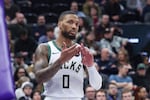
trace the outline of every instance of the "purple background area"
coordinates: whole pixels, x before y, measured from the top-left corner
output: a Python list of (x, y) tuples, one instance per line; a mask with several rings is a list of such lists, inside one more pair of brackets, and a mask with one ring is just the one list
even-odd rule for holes
[(14, 86), (12, 78), (11, 66), (10, 61), (8, 44), (7, 36), (4, 20), (5, 22), (4, 13), (4, 3), (3, 1), (5, 0), (0, 0), (0, 100), (13, 100), (15, 98), (14, 87)]

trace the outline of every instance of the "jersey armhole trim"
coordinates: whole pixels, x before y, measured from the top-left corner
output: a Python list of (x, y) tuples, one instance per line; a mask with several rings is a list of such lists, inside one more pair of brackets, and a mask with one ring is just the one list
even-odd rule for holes
[(49, 45), (50, 44), (47, 44), (48, 50), (48, 62), (49, 62), (51, 54), (51, 49)]

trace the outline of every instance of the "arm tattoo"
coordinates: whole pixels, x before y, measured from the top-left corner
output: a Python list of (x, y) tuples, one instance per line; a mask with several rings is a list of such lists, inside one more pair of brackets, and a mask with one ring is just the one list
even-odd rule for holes
[(35, 70), (36, 78), (38, 83), (42, 83), (48, 80), (49, 80), (57, 73), (61, 66), (60, 60), (59, 59), (57, 60), (56, 61), (54, 64), (50, 65), (48, 65), (48, 51), (47, 46), (42, 44), (43, 45), (39, 45), (35, 53)]

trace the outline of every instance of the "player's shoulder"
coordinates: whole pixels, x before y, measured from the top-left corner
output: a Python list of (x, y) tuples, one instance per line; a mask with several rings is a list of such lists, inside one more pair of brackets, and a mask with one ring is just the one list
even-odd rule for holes
[(37, 50), (37, 51), (44, 52), (46, 53), (48, 50), (48, 42), (46, 43), (42, 43), (38, 45)]
[(45, 43), (41, 43), (37, 46), (42, 47), (46, 47), (54, 41), (49, 41)]
[(39, 47), (42, 48), (40, 47), (45, 48), (46, 47), (48, 43), (42, 43), (37, 46)]

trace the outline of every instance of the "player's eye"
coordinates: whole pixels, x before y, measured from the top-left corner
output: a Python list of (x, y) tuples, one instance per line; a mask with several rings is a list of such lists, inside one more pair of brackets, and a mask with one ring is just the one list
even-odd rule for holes
[(76, 26), (79, 26), (79, 23), (77, 21)]
[(73, 22), (74, 21), (70, 20), (66, 23), (73, 24)]

